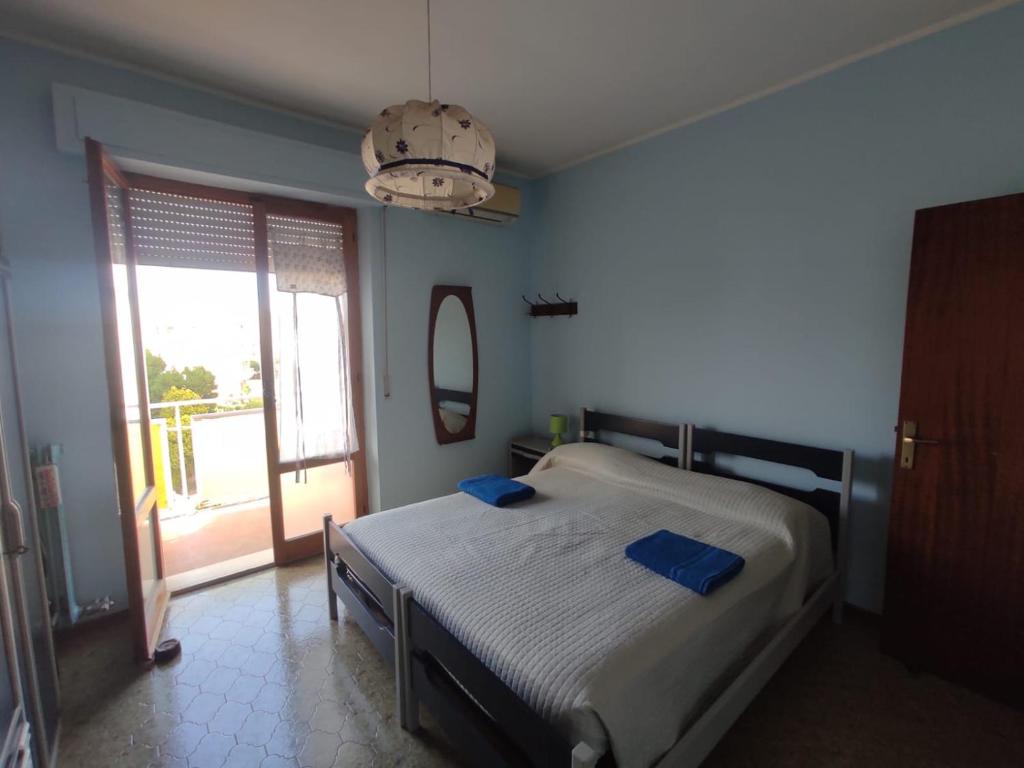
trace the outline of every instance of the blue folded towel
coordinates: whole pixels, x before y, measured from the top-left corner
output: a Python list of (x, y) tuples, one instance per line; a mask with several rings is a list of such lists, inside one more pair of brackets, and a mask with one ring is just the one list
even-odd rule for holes
[(741, 571), (745, 563), (741, 556), (666, 530), (661, 530), (631, 543), (625, 548), (626, 556), (649, 569), (705, 596), (730, 580)]
[(459, 481), (457, 486), (459, 490), (471, 495), (491, 505), (501, 507), (531, 498), (535, 493), (535, 489), (529, 485), (501, 476), (488, 474)]

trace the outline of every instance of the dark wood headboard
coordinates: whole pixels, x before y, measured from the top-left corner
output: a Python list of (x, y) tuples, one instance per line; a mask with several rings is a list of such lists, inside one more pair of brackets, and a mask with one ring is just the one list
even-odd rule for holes
[[(757, 484), (806, 503), (821, 512), (829, 521), (833, 551), (838, 552), (843, 539), (851, 489), (853, 452), (821, 448), (723, 432), (686, 425), (687, 461), (683, 467), (695, 471)], [(741, 474), (731, 469), (717, 466), (716, 457), (733, 456), (757, 460), (781, 466), (808, 470), (819, 479), (841, 483), (839, 489), (815, 488), (811, 490), (792, 487)]]
[[(806, 503), (823, 514), (829, 522), (833, 551), (840, 558), (845, 558), (845, 541), (846, 523), (851, 491), (853, 452), (821, 448), (700, 428), (687, 424), (680, 425), (606, 413), (583, 408), (580, 417), (580, 441), (601, 443), (599, 432), (609, 432), (647, 439), (659, 443), (667, 450), (676, 450), (678, 454), (647, 455), (665, 464), (703, 473), (753, 483)], [(808, 470), (821, 480), (839, 482), (839, 488), (816, 488), (808, 490), (745, 475), (733, 469), (719, 466), (715, 460), (722, 456), (731, 456), (757, 460), (781, 466)]]
[(582, 408), (580, 418), (580, 442), (601, 442), (598, 438), (598, 432), (609, 432), (651, 440), (661, 444), (666, 450), (676, 450), (677, 454), (646, 455), (670, 466), (683, 467), (686, 459), (684, 448), (685, 434), (685, 425), (673, 424), (638, 418), (610, 414)]

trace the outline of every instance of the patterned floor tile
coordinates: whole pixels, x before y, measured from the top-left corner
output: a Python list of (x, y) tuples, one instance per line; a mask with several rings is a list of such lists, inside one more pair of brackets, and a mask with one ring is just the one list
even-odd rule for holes
[[(452, 755), (425, 711), (425, 731), (412, 737), (396, 723), (393, 676), (360, 630), (350, 620), (329, 621), (320, 560), (269, 570), (171, 600), (165, 634), (182, 640), (182, 657), (166, 666), (141, 667), (131, 662), (131, 634), (124, 622), (93, 631), (60, 651), (63, 713), (59, 768), (299, 768), (306, 767), (443, 768), (454, 765)], [(760, 765), (983, 766), (1024, 765), (1024, 715), (926, 675), (912, 676), (899, 663), (878, 653), (878, 624), (854, 617), (838, 628), (825, 620), (787, 662), (705, 762), (708, 768)], [(267, 614), (254, 623), (245, 618), (257, 611)]]
[[(59, 768), (313, 768), (408, 765), (410, 755), (422, 755), (424, 765), (453, 765), (451, 756), (433, 740), (408, 737), (393, 720), (394, 686), (389, 672), (359, 630), (344, 619), (336, 624), (328, 618), (321, 561), (267, 571), (171, 599), (163, 636), (181, 640), (182, 656), (168, 665), (144, 668), (131, 663), (131, 639), (126, 624), (115, 624), (61, 650), (64, 715)], [(347, 701), (359, 703), (358, 716)]]

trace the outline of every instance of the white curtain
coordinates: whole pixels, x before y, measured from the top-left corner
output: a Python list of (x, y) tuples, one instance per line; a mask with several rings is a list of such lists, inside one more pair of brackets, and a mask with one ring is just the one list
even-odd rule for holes
[(357, 449), (351, 393), (351, 370), (348, 357), (348, 303), (340, 226), (280, 217), (268, 217), (269, 251), (278, 289), (272, 293), (278, 433), (281, 462), (296, 462), (300, 470), (310, 459), (335, 458), (347, 461)]

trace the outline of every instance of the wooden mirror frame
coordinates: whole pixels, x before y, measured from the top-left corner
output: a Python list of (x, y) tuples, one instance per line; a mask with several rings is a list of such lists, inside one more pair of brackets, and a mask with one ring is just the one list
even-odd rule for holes
[[(441, 445), (473, 439), (475, 435), (478, 393), (478, 355), (477, 336), (471, 286), (434, 285), (432, 289), (431, 296), (428, 335), (428, 359), (429, 389), (432, 418), (437, 442)], [(440, 401), (435, 383), (434, 358), (434, 340), (437, 317), (442, 303), (448, 296), (453, 296), (461, 302), (467, 316), (472, 348), (473, 372), (468, 414), (466, 423), (459, 432), (452, 433), (447, 430), (439, 414)]]

